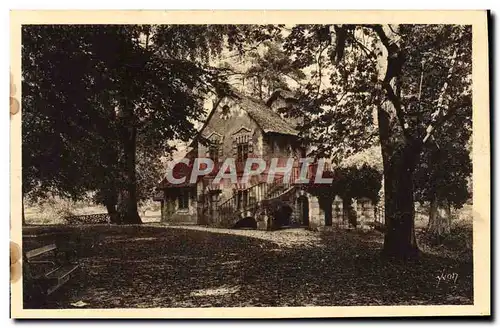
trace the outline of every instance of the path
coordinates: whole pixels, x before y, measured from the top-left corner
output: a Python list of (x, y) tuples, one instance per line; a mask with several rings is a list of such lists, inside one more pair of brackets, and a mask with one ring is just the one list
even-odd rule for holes
[[(397, 264), (383, 261), (379, 255), (380, 237), (368, 238), (345, 232), (324, 235), (303, 230), (286, 232), (226, 231), (219, 229), (195, 227), (133, 226), (94, 226), (79, 228), (65, 228), (68, 235), (77, 234), (82, 237), (77, 249), (82, 272), (43, 306), (54, 308), (70, 308), (80, 300), (86, 308), (162, 307), (294, 306), (421, 304), (470, 304), (472, 299), (472, 264), (426, 255), (417, 263)], [(437, 283), (435, 276), (444, 269), (458, 273), (459, 277), (456, 283)], [(24, 246), (33, 248), (36, 243), (30, 238)], [(29, 229), (31, 235), (37, 229)]]

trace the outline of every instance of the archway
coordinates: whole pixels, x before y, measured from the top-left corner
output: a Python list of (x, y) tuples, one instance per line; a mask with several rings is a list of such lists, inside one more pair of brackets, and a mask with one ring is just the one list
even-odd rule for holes
[(303, 196), (298, 197), (297, 200), (297, 207), (299, 219), (299, 222), (304, 226), (309, 226), (309, 202), (307, 197), (302, 195)]
[(248, 228), (257, 229), (257, 224), (256, 220), (252, 217), (245, 217), (240, 219), (233, 225), (234, 230), (235, 229)]

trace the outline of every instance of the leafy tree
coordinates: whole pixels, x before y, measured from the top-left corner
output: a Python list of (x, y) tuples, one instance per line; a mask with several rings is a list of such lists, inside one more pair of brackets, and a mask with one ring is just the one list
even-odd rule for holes
[(429, 203), (429, 218), (428, 229), (431, 233), (439, 236), (451, 232), (451, 207), (459, 208), (463, 206), (471, 196), (467, 186), (472, 172), (472, 162), (470, 156), (470, 147), (464, 147), (470, 140), (472, 129), (470, 125), (471, 108), (465, 108), (465, 111), (458, 113), (445, 124), (442, 129), (436, 132), (435, 140), (424, 149), (421, 159), (414, 176), (416, 193), (416, 200)]
[[(194, 126), (189, 120), (197, 117), (202, 113), (201, 98), (191, 91), (213, 74), (208, 71), (198, 75), (203, 69), (191, 63), (174, 60), (166, 61), (159, 57), (151, 59), (152, 54), (148, 49), (148, 41), (143, 45), (140, 37), (145, 30), (139, 26), (36, 26), (25, 27), (23, 47), (23, 87), (25, 115), (24, 120), (24, 178), (26, 191), (36, 188), (41, 192), (52, 190), (77, 199), (86, 189), (98, 189), (105, 205), (121, 199), (120, 222), (139, 223), (140, 219), (136, 214), (137, 186), (135, 160), (137, 131), (155, 131), (144, 136), (145, 144), (154, 140), (161, 145), (165, 137), (188, 133)], [(190, 77), (183, 70), (192, 69), (198, 80)], [(166, 122), (176, 122), (176, 124), (160, 124)], [(179, 84), (170, 83), (175, 78)]]
[[(104, 176), (107, 172), (106, 161), (113, 156), (105, 156), (112, 148), (115, 132), (107, 113), (97, 110), (95, 99), (100, 95), (91, 85), (96, 82), (89, 79), (89, 72), (97, 77), (96, 64), (93, 58), (79, 49), (77, 27), (71, 26), (60, 28), (53, 26), (24, 26), (23, 31), (22, 61), (23, 121), (23, 195), (29, 194), (32, 198), (38, 198), (49, 192), (65, 197), (75, 199), (83, 196), (92, 183), (94, 176)], [(111, 107), (110, 103), (106, 104), (106, 99), (100, 99), (99, 108)]]
[[(384, 244), (384, 253), (389, 256), (406, 258), (419, 254), (414, 231), (414, 196), (413, 175), (424, 148), (433, 137), (439, 141), (437, 132), (456, 113), (471, 107), (471, 26), (447, 25), (329, 25), (301, 25), (293, 28), (285, 41), (285, 48), (295, 59), (296, 64), (304, 68), (316, 65), (311, 81), (304, 88), (301, 98), (302, 108), (307, 118), (303, 125), (303, 137), (319, 145), (314, 153), (318, 156), (346, 156), (372, 145), (377, 138), (380, 142), (383, 161), (386, 229)], [(422, 65), (426, 66), (424, 79), (422, 79)]]
[(356, 217), (352, 215), (352, 199), (367, 198), (376, 204), (379, 199), (379, 192), (382, 185), (382, 174), (376, 169), (365, 164), (360, 167), (353, 166), (345, 167), (338, 167), (332, 172), (324, 172), (324, 177), (333, 179), (332, 183), (328, 185), (322, 184), (314, 185), (308, 190), (314, 195), (318, 197), (319, 203), (325, 214), (325, 225), (332, 225), (332, 209), (333, 201), (336, 195), (342, 198), (343, 204), (343, 216), (348, 219), (351, 224), (356, 226)]
[[(258, 26), (204, 25), (161, 25), (156, 27), (126, 27), (124, 40), (126, 56), (120, 56), (120, 63), (116, 68), (116, 73), (122, 83), (118, 83), (118, 93), (122, 134), (124, 173), (125, 187), (119, 197), (119, 212), (123, 222), (140, 222), (137, 209), (136, 146), (137, 135), (142, 131), (145, 139), (164, 147), (168, 147), (167, 141), (174, 139), (186, 141), (195, 135), (194, 122), (205, 115), (204, 101), (207, 95), (211, 93), (217, 96), (232, 93), (224, 76), (208, 63), (209, 58), (220, 54), (226, 41), (230, 50), (234, 47), (242, 51), (243, 44), (266, 41), (275, 30), (273, 26)], [(150, 35), (152, 43), (148, 43)]]
[(264, 101), (268, 99), (274, 91), (281, 89), (290, 90), (290, 82), (299, 86), (307, 75), (294, 65), (292, 60), (283, 50), (280, 45), (280, 40), (275, 40), (264, 43), (265, 47), (263, 51), (254, 51), (247, 53), (246, 57), (250, 63), (249, 66), (243, 74), (244, 81), (251, 82), (250, 94)]
[[(208, 64), (209, 57), (220, 53), (224, 44), (242, 52), (246, 43), (266, 41), (276, 30), (275, 26), (185, 25), (171, 25), (151, 26), (125, 25), (64, 26), (52, 25), (48, 26), (24, 26), (23, 31), (23, 192), (38, 196), (49, 191), (77, 199), (87, 190), (98, 190), (97, 199), (105, 204), (116, 223), (141, 223), (136, 206), (140, 196), (138, 188), (142, 178), (137, 176), (137, 157), (138, 149), (169, 151), (168, 141), (174, 139), (187, 140), (194, 134), (194, 122), (204, 115), (203, 101), (208, 93), (219, 95), (229, 92), (227, 83), (219, 71)], [(144, 165), (143, 173), (150, 170)]]

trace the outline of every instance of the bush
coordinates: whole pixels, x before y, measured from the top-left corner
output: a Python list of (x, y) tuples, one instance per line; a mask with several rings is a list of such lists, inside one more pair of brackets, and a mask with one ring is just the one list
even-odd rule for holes
[(441, 254), (445, 256), (452, 256), (464, 259), (472, 257), (473, 238), (472, 223), (460, 221), (453, 224), (450, 233), (445, 234), (440, 236), (430, 233), (427, 229), (423, 229), (418, 235), (420, 245), (423, 250)]
[(83, 202), (74, 202), (70, 200), (57, 197), (48, 197), (42, 200), (37, 203), (25, 204), (25, 212), (26, 222), (29, 224), (66, 224), (65, 217), (83, 214), (89, 214), (91, 208), (87, 206), (81, 206), (87, 204)]

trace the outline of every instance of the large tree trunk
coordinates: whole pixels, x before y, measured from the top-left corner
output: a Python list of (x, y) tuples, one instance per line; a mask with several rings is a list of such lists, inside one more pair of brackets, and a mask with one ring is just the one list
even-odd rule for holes
[(109, 202), (105, 203), (106, 209), (110, 218), (110, 222), (113, 224), (120, 224), (119, 218), (120, 219), (119, 215), (116, 209), (116, 204)]
[(101, 189), (100, 192), (102, 199), (100, 200), (105, 207), (110, 218), (110, 223), (115, 224), (120, 224), (120, 220), (117, 208), (118, 194), (116, 184), (113, 183)]
[(374, 98), (379, 102), (377, 113), (379, 133), (384, 169), (385, 226), (386, 227), (383, 252), (386, 256), (406, 259), (418, 255), (418, 249), (415, 236), (414, 223), (415, 214), (414, 201), (413, 173), (421, 150), (421, 143), (414, 139), (404, 116), (404, 112), (401, 100), (401, 71), (405, 61), (405, 57), (399, 46), (399, 40), (395, 31), (398, 28), (393, 26), (390, 30), (378, 25), (373, 25), (372, 29), (376, 32), (387, 51), (386, 60), (379, 62), (380, 72), (384, 72), (380, 87), (387, 102), (382, 101), (382, 96)]
[(385, 256), (405, 259), (418, 256), (418, 249), (415, 235), (414, 222), (415, 217), (413, 175), (421, 149), (419, 145), (408, 140), (404, 135), (402, 129), (398, 128), (396, 118), (389, 115), (383, 108), (378, 109), (379, 131), (384, 169), (385, 226), (385, 234), (383, 252)]
[(136, 135), (137, 131), (133, 124), (133, 120), (129, 119), (122, 131), (122, 143), (124, 152), (123, 161), (123, 184), (124, 188), (120, 190), (118, 205), (118, 220), (120, 224), (138, 224), (142, 223), (141, 219), (138, 213), (137, 198), (136, 160)]
[(133, 194), (131, 194), (130, 188), (120, 190), (120, 200), (118, 204), (118, 224), (141, 224), (142, 221), (138, 213), (137, 204)]
[(412, 150), (407, 146), (401, 146), (404, 148), (394, 152), (391, 160), (384, 169), (385, 189), (385, 216), (386, 232), (384, 242), (384, 254), (391, 257), (406, 258), (413, 257), (418, 254), (418, 249), (415, 236), (414, 222), (415, 216), (414, 206), (413, 183), (412, 178), (414, 167), (413, 158), (413, 154), (409, 154)]

